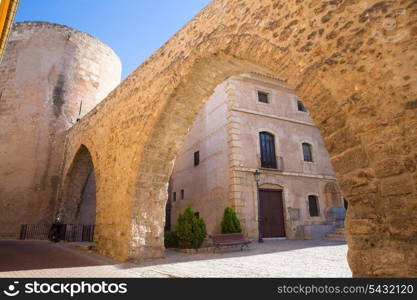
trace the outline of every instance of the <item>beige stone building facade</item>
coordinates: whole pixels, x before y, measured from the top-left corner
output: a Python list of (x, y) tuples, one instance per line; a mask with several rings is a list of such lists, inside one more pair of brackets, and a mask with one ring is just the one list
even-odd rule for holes
[[(293, 89), (278, 79), (255, 73), (251, 73), (233, 77), (220, 84), (204, 106), (194, 123), (176, 160), (170, 181), (169, 192), (167, 227), (174, 228), (179, 214), (189, 203), (205, 222), (209, 234), (220, 233), (220, 224), (225, 206), (231, 206), (236, 210), (246, 235), (254, 239), (258, 234), (258, 196), (257, 191), (259, 186), (259, 212), (263, 237), (281, 237), (307, 239), (322, 238), (334, 230), (336, 226), (343, 226), (344, 213), (343, 200), (339, 191), (328, 153), (323, 143), (320, 132), (311, 119), (300, 98), (296, 96)], [(254, 174), (257, 169), (260, 174), (258, 188)]]

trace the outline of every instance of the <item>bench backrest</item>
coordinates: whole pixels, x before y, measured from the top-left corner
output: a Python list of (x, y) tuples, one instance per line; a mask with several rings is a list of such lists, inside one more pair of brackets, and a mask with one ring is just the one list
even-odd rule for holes
[(213, 242), (220, 242), (237, 241), (241, 241), (245, 240), (244, 235), (241, 233), (232, 233), (230, 234), (222, 234), (212, 235), (212, 238)]

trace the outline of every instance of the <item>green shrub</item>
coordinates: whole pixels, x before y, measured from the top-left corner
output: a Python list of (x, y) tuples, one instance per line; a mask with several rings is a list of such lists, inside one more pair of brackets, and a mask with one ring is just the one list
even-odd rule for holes
[(178, 247), (178, 241), (177, 236), (175, 231), (165, 231), (164, 234), (164, 244), (166, 248), (174, 248)]
[(221, 233), (225, 234), (228, 233), (238, 233), (242, 232), (240, 222), (235, 212), (232, 208), (228, 207), (226, 207), (224, 211), (224, 215), (221, 222)]
[(178, 241), (178, 246), (181, 248), (191, 249), (191, 248), (195, 249), (199, 248), (202, 244), (206, 236), (206, 230), (204, 221), (196, 216), (195, 215), (190, 205), (188, 205), (182, 214), (180, 212), (175, 230)]

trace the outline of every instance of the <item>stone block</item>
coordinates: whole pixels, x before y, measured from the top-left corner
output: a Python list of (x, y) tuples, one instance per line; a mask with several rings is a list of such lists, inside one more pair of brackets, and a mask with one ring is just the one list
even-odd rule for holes
[(352, 234), (377, 234), (378, 224), (374, 219), (353, 219), (349, 218), (346, 220), (346, 224), (348, 228), (349, 233)]
[(293, 208), (289, 207), (288, 210), (288, 214), (290, 218), (292, 221), (296, 221), (300, 220), (300, 209), (298, 208)]
[(360, 147), (355, 147), (357, 148), (350, 149), (336, 156), (333, 156), (331, 159), (332, 164), (336, 172), (342, 173), (348, 173), (352, 171), (368, 167), (369, 163), (367, 156), (364, 150)]
[(327, 150), (333, 154), (334, 155), (336, 155), (350, 149), (354, 148), (358, 146), (360, 142), (356, 135), (350, 131), (345, 127), (340, 129), (339, 129), (334, 132), (326, 138), (325, 137), (324, 141), (327, 147)]
[(397, 175), (402, 173), (404, 172), (404, 168), (400, 160), (398, 159), (394, 159), (390, 158), (384, 160), (377, 163), (376, 162), (375, 172), (375, 176), (380, 178)]

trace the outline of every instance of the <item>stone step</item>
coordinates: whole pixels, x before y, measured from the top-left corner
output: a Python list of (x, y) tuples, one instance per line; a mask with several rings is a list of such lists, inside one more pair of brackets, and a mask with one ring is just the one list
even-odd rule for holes
[(345, 234), (345, 231), (334, 231), (329, 234)]
[(343, 234), (330, 234), (325, 237), (327, 238), (344, 238), (347, 236)]

